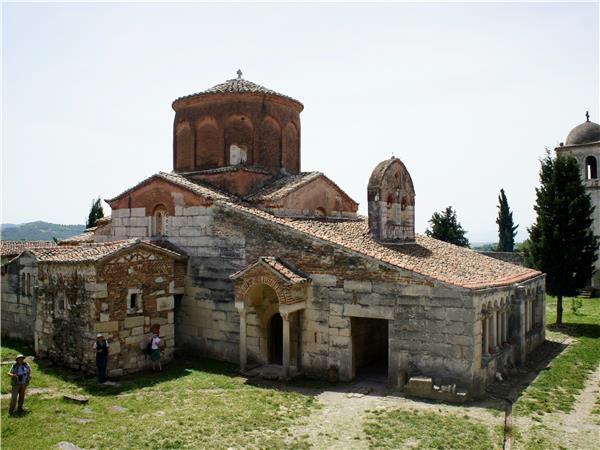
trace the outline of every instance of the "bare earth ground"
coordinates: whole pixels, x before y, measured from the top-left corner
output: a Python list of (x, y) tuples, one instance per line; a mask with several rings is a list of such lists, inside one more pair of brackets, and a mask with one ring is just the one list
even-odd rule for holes
[[(465, 405), (451, 405), (402, 397), (399, 393), (387, 389), (380, 383), (362, 381), (341, 387), (316, 393), (308, 389), (301, 390), (308, 394), (315, 394), (320, 406), (306, 419), (289, 430), (293, 437), (305, 439), (314, 449), (359, 449), (368, 448), (369, 444), (363, 431), (363, 426), (367, 411), (377, 409), (409, 409), (435, 413), (444, 415), (449, 414), (464, 416), (480, 421), (492, 428), (504, 427), (504, 401), (492, 398), (484, 401)], [(552, 443), (552, 448), (581, 449), (600, 449), (600, 423), (592, 413), (600, 393), (600, 366), (589, 378), (585, 389), (580, 395), (572, 412), (547, 414), (539, 418), (519, 417), (513, 418), (513, 424), (521, 435), (521, 439), (513, 440), (512, 448), (530, 448), (526, 442), (533, 436), (541, 435), (542, 439), (541, 446), (532, 448), (549, 448), (545, 445)], [(503, 446), (500, 438), (498, 448)]]
[[(320, 408), (315, 410), (305, 421), (290, 429), (292, 436), (305, 438), (314, 449), (359, 449), (368, 448), (368, 442), (363, 431), (363, 426), (367, 411), (378, 409), (393, 409), (402, 408), (446, 414), (466, 415), (492, 426), (502, 426), (505, 414), (498, 412), (504, 408), (503, 401), (492, 399), (467, 406), (457, 406), (402, 397), (399, 393), (383, 387), (381, 383), (376, 383), (368, 381), (361, 381), (342, 387), (324, 391), (316, 395)], [(310, 395), (310, 389), (302, 391)]]
[(514, 426), (519, 428), (524, 435), (535, 434), (543, 436), (546, 442), (554, 443), (554, 448), (579, 449), (600, 449), (600, 423), (592, 413), (600, 394), (600, 365), (595, 372), (591, 374), (587, 381), (585, 388), (579, 396), (573, 409), (570, 413), (557, 412), (533, 418), (525, 417), (514, 417), (513, 422)]

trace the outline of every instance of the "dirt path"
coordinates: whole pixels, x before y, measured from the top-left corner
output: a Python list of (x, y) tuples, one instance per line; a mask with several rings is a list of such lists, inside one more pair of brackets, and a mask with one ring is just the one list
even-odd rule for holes
[(543, 418), (518, 417), (518, 426), (523, 434), (536, 433), (533, 429), (541, 427), (538, 432), (547, 440), (565, 448), (588, 449), (597, 449), (600, 441), (600, 425), (597, 420), (597, 416), (591, 413), (600, 394), (600, 364), (588, 378), (585, 387), (578, 397), (571, 413), (558, 412), (544, 415)]
[(600, 426), (597, 421), (597, 416), (592, 414), (597, 399), (600, 394), (600, 364), (587, 380), (585, 388), (579, 396), (572, 411), (568, 414), (563, 416), (560, 422), (560, 429), (563, 433), (565, 444), (572, 448), (588, 448), (592, 449), (597, 448), (600, 441)]
[(340, 389), (329, 390), (316, 394), (320, 407), (305, 421), (290, 429), (292, 436), (305, 438), (313, 449), (368, 449), (368, 441), (363, 431), (364, 421), (369, 410), (398, 408), (415, 409), (443, 414), (457, 414), (464, 415), (493, 424), (500, 425), (503, 421), (503, 414), (493, 414), (489, 408), (497, 406), (497, 401), (491, 400), (466, 407), (412, 400), (398, 395), (398, 393), (387, 389), (380, 384), (365, 381), (355, 383)]

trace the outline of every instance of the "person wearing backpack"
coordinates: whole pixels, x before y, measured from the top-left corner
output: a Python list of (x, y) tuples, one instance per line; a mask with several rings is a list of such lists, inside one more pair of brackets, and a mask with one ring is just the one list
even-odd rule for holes
[(150, 358), (152, 365), (153, 372), (154, 371), (158, 370), (162, 372), (161, 357), (161, 340), (157, 332), (155, 332), (149, 344), (150, 348)]
[(13, 415), (18, 397), (18, 407), (17, 412), (23, 412), (23, 404), (24, 402), (26, 389), (32, 377), (32, 372), (30, 366), (25, 361), (25, 355), (20, 354), (16, 357), (16, 361), (12, 366), (8, 374), (11, 378), (11, 384), (12, 388), (11, 395), (11, 399), (9, 409), (9, 415)]
[(98, 380), (100, 384), (104, 384), (106, 381), (106, 373), (108, 357), (108, 351), (109, 345), (102, 334), (98, 334), (95, 342), (93, 348), (96, 354), (96, 363), (98, 371)]

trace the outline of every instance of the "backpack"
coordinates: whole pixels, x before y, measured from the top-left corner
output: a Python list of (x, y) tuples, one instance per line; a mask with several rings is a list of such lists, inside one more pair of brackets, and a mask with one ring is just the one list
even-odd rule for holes
[(149, 355), (152, 353), (152, 338), (147, 344), (145, 348), (145, 353)]

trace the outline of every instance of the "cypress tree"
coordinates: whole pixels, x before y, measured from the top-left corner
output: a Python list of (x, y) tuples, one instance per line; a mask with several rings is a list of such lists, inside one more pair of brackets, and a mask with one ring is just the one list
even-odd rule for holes
[(98, 197), (97, 199), (92, 201), (92, 203), (86, 224), (86, 228), (90, 228), (96, 226), (96, 221), (104, 216), (103, 208), (102, 207), (100, 198)]
[(427, 229), (424, 233), (428, 236), (463, 247), (469, 247), (469, 242), (465, 235), (466, 233), (457, 219), (456, 213), (450, 205), (442, 213), (435, 212), (429, 222), (431, 225), (431, 229)]
[(540, 187), (536, 189), (536, 204), (534, 208), (537, 214), (536, 220), (529, 230), (530, 236), (526, 263), (546, 273), (546, 289), (549, 294), (557, 296), (557, 325), (562, 323), (562, 301), (564, 295), (574, 295), (577, 289), (585, 287), (590, 282), (599, 241), (594, 237), (592, 228), (594, 207), (592, 206), (590, 196), (586, 193), (580, 177), (580, 169), (577, 160), (569, 155), (559, 155), (553, 159), (548, 150), (546, 156), (541, 162), (540, 177)]
[(499, 241), (497, 251), (504, 252), (514, 252), (514, 239), (517, 233), (516, 232), (518, 225), (514, 225), (512, 212), (508, 204), (507, 198), (503, 189), (501, 189), (500, 194), (498, 198), (499, 202), (498, 209), (498, 215), (496, 222), (498, 225)]

